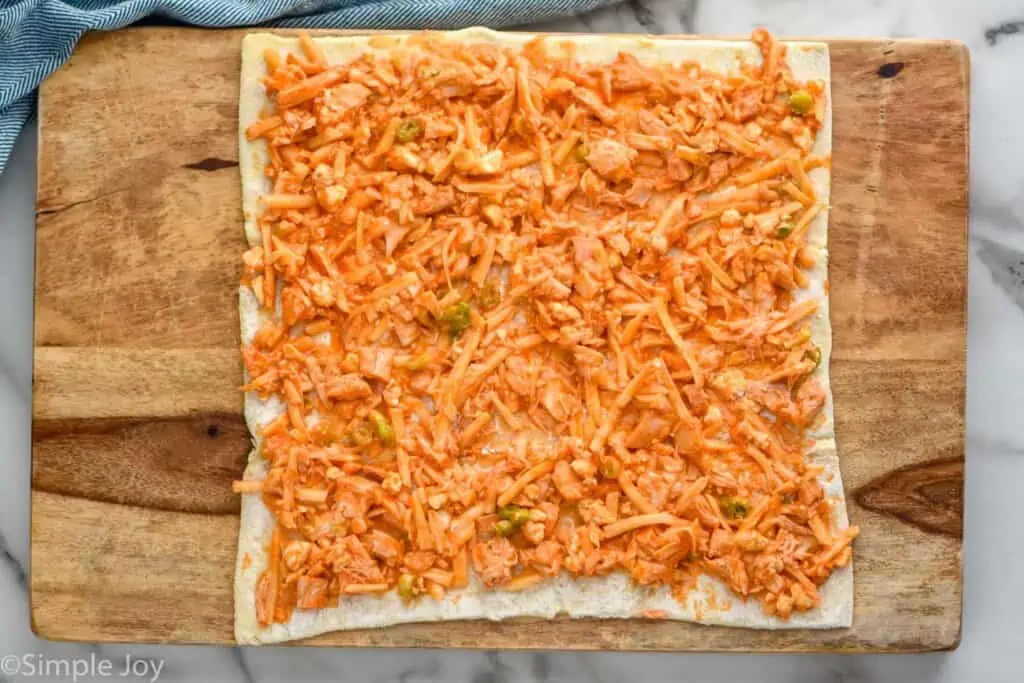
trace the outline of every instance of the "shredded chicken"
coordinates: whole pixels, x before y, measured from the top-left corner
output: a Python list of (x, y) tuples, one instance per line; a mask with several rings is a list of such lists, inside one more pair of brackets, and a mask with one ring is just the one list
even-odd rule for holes
[[(520, 48), (447, 42), (436, 35), (416, 34), (385, 57), (368, 53), (342, 64), (329, 64), (311, 40), (303, 39), (304, 56), (270, 54), (263, 84), (276, 105), (246, 131), (268, 145), (271, 192), (262, 197), (261, 243), (245, 253), (243, 282), (274, 315), (241, 351), (251, 380), (243, 389), (282, 400), (287, 411), (264, 428), (261, 454), (270, 467), (265, 481), (236, 483), (237, 492), (260, 495), (277, 519), (268, 567), (256, 593), (260, 622), (286, 621), (294, 610), (332, 606), (344, 594), (397, 590), (404, 598), (439, 597), (475, 572), (486, 586), (518, 591), (561, 571), (590, 576), (623, 570), (640, 584), (666, 584), (681, 599), (704, 572), (781, 617), (819, 604), (818, 586), (850, 558), (856, 527), (837, 532), (815, 468), (805, 460), (806, 429), (819, 420), (826, 392), (812, 374), (822, 358), (809, 333), (817, 302), (797, 296), (816, 257), (804, 237), (821, 206), (805, 171), (828, 162), (807, 152), (823, 121), (823, 84), (794, 82), (781, 45), (761, 30), (752, 36), (766, 59), (729, 76), (688, 64), (647, 65), (624, 53), (608, 65), (548, 54), (541, 39)], [(786, 98), (799, 88), (818, 104), (796, 116)]]

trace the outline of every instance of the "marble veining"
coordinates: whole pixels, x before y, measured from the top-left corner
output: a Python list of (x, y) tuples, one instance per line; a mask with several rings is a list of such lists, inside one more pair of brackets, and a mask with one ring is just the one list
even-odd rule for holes
[[(66, 644), (41, 641), (30, 632), (28, 616), (28, 565), (34, 189), (36, 142), (34, 130), (24, 133), (0, 182), (0, 317), (0, 475), (5, 483), (0, 512), (0, 656), (32, 654), (52, 658), (105, 658), (117, 669), (125, 657), (165, 661), (160, 680), (245, 682), (318, 681), (401, 683), (588, 683), (686, 681), (742, 683), (748, 681), (904, 683), (1020, 680), (1020, 605), (1024, 603), (1024, 529), (1008, 523), (1012, 502), (1024, 498), (1024, 437), (1018, 427), (1024, 402), (1024, 188), (1024, 97), (1019, 66), (1024, 63), (1024, 7), (1019, 0), (869, 0), (858, 3), (847, 0), (626, 0), (619, 5), (527, 28), (562, 31), (742, 35), (761, 25), (781, 35), (906, 36), (953, 38), (964, 42), (972, 52), (972, 148), (969, 301), (967, 463), (964, 632), (961, 648), (953, 654), (909, 656), (770, 656), (496, 652), (403, 650), (383, 651), (283, 647), (260, 649)], [(0, 683), (29, 678), (0, 671)], [(31, 680), (71, 680), (36, 676)]]
[(1011, 297), (1020, 308), (1024, 311), (1024, 253), (1018, 250), (984, 237), (979, 236), (973, 239), (979, 259), (991, 273), (994, 280), (1003, 290), (1007, 295)]
[(990, 46), (995, 46), (999, 40), (1005, 37), (1014, 35), (1019, 33), (1024, 32), (1024, 21), (1012, 21), (1003, 23), (985, 30), (985, 37)]

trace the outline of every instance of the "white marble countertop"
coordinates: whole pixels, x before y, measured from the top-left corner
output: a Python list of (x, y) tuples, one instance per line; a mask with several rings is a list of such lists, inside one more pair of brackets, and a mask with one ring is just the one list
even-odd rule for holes
[[(1024, 492), (1024, 432), (1019, 428), (1024, 402), (1024, 165), (1024, 93), (1020, 68), (1024, 63), (1024, 3), (1019, 0), (876, 0), (857, 2), (846, 0), (630, 0), (616, 7), (545, 25), (543, 29), (613, 32), (744, 34), (761, 25), (780, 35), (823, 36), (907, 36), (957, 38), (970, 47), (972, 62), (972, 145), (967, 426), (967, 505), (965, 539), (965, 601), (962, 646), (954, 653), (894, 656), (792, 656), (510, 653), (453, 651), (381, 651), (301, 648), (245, 649), (182, 647), (95, 646), (51, 643), (35, 638), (29, 627), (27, 581), (29, 520), (30, 423), (36, 133), (23, 133), (8, 169), (0, 177), (0, 378), (0, 555), (0, 683), (9, 680), (72, 680), (72, 675), (39, 676), (45, 661), (110, 661), (110, 675), (125, 680), (153, 680), (153, 666), (144, 677), (122, 676), (126, 655), (162, 663), (159, 680), (218, 681), (371, 681), (467, 683), (661, 681), (865, 681), (913, 683), (920, 681), (1020, 681), (1024, 595), (1024, 529), (1007, 524)], [(21, 656), (22, 672), (14, 673), (4, 655)], [(81, 674), (77, 681), (105, 679)]]

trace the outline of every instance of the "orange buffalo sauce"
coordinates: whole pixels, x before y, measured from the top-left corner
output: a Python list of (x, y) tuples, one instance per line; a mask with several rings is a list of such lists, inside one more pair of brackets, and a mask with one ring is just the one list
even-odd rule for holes
[(818, 588), (836, 567), (849, 563), (856, 527), (836, 532), (818, 479), (822, 468), (807, 463), (807, 428), (818, 420), (827, 394), (812, 374), (822, 358), (809, 329), (820, 302), (798, 297), (816, 257), (805, 236), (821, 205), (806, 171), (829, 161), (809, 154), (824, 117), (824, 85), (792, 80), (784, 47), (760, 30), (752, 35), (765, 60), (728, 77), (693, 64), (646, 65), (624, 52), (607, 64), (580, 63), (571, 53), (549, 54), (540, 40), (519, 48), (460, 43), (421, 33), (381, 55), (331, 65), (315, 42), (303, 36), (301, 54), (268, 53), (264, 86), (275, 106), (245, 131), (268, 145), (271, 191), (262, 197), (261, 244), (244, 253), (244, 283), (274, 316), (241, 351), (251, 380), (244, 390), (280, 398), (288, 409), (262, 431), (266, 479), (236, 482), (235, 491), (260, 495), (278, 520), (256, 596), (259, 622), (286, 621), (294, 609), (328, 608), (344, 595), (397, 590), (405, 599), (438, 599), (476, 576), (489, 588), (521, 591), (561, 572), (592, 577), (622, 570), (640, 585), (666, 585), (681, 599), (704, 572), (780, 617), (818, 605)]

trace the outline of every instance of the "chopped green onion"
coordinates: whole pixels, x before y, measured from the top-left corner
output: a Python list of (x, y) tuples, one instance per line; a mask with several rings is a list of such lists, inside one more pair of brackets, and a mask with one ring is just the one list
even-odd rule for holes
[(504, 525), (504, 528), (509, 532), (504, 534), (501, 530), (497, 530), (500, 535), (508, 535), (515, 532), (525, 524), (531, 520), (531, 512), (528, 508), (523, 508), (513, 505), (508, 505), (498, 508), (498, 515), (502, 521), (508, 523), (512, 526)]
[(373, 410), (370, 413), (370, 418), (380, 440), (384, 445), (391, 446), (395, 445), (395, 438), (393, 430), (387, 419), (379, 411)]
[(518, 508), (515, 512), (511, 520), (518, 525), (521, 526), (531, 521), (531, 510), (523, 508)]
[(607, 457), (603, 458), (600, 464), (600, 471), (603, 476), (610, 479), (614, 479), (618, 476), (620, 469), (619, 463), (617, 459), (608, 455)]
[(787, 221), (783, 221), (779, 226), (776, 235), (778, 239), (784, 239), (789, 236), (792, 232), (794, 228), (793, 222)]
[(406, 600), (410, 600), (413, 596), (414, 583), (415, 578), (412, 574), (404, 573), (399, 578), (397, 584), (397, 591), (400, 597)]
[(744, 518), (749, 512), (749, 505), (745, 500), (729, 496), (725, 496), (720, 499), (720, 505), (723, 512), (730, 519)]
[(574, 148), (573, 153), (574, 159), (579, 162), (585, 162), (586, 158), (590, 153), (589, 147), (584, 143), (580, 143)]
[(805, 115), (811, 111), (814, 105), (814, 100), (812, 95), (806, 90), (801, 89), (793, 92), (789, 95), (788, 102), (789, 106), (792, 111), (801, 115)]
[(450, 338), (455, 339), (471, 326), (471, 311), (469, 303), (465, 302), (460, 302), (448, 308), (441, 317), (441, 321), (446, 324)]
[(514, 535), (519, 528), (519, 525), (512, 521), (502, 519), (495, 524), (495, 530), (497, 534), (503, 537), (508, 537)]
[(415, 140), (422, 136), (423, 132), (423, 124), (419, 119), (415, 118), (405, 119), (397, 128), (396, 133), (396, 139), (401, 143), (407, 143)]
[(816, 370), (820, 365), (822, 360), (822, 353), (820, 347), (814, 346), (805, 352), (804, 357), (808, 359), (813, 361)]

